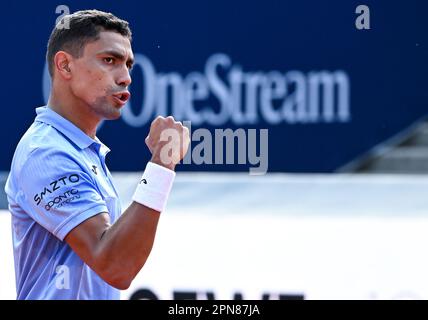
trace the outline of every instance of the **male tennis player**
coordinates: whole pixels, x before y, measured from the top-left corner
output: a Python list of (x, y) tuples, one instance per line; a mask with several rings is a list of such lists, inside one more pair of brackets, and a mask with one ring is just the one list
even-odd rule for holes
[[(171, 117), (158, 117), (153, 122), (145, 142), (153, 155), (133, 195), (133, 201), (122, 215), (117, 192), (105, 163), (105, 158), (109, 150), (96, 136), (97, 126), (103, 119), (119, 119), (123, 107), (129, 98), (130, 72), (133, 62), (133, 53), (131, 47), (131, 32), (127, 23), (111, 14), (94, 10), (76, 12), (63, 18), (69, 20), (69, 28), (54, 27), (48, 42), (47, 59), (52, 80), (52, 90), (47, 106), (37, 108), (34, 122), (19, 142), (14, 155), (9, 176), (5, 187), (11, 211), (17, 293), (17, 299), (120, 299), (120, 290), (129, 287), (133, 279), (144, 265), (151, 251), (160, 213), (164, 209), (175, 175), (174, 168), (187, 151), (189, 140), (188, 130)], [(143, 136), (140, 145), (130, 146), (130, 151), (124, 158), (133, 156), (132, 148), (145, 148)], [(179, 134), (163, 134), (172, 131)]]

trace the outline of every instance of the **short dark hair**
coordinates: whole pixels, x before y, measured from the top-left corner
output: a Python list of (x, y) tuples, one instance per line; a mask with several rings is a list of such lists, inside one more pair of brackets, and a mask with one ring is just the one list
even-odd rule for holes
[[(122, 20), (110, 13), (94, 10), (78, 11), (72, 14), (66, 15), (61, 19), (52, 31), (48, 43), (46, 57), (48, 64), (49, 72), (52, 78), (54, 72), (53, 58), (57, 52), (63, 50), (69, 53), (74, 57), (80, 57), (86, 44), (98, 40), (100, 31), (114, 31), (132, 40), (132, 34), (127, 21)], [(68, 22), (67, 28), (65, 23), (67, 18)]]

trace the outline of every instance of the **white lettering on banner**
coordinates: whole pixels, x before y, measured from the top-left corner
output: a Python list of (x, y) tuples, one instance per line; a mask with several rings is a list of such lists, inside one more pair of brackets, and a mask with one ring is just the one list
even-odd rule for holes
[[(295, 70), (283, 73), (276, 70), (270, 71), (244, 72), (241, 66), (232, 63), (231, 58), (225, 54), (219, 53), (209, 56), (205, 66), (204, 73), (193, 71), (183, 77), (179, 72), (157, 73), (155, 67), (147, 57), (141, 54), (135, 54), (135, 67), (133, 72), (141, 72), (143, 81), (143, 99), (141, 105), (132, 105), (132, 100), (123, 108), (122, 120), (131, 127), (140, 127), (146, 125), (157, 115), (172, 115), (178, 120), (186, 120), (197, 126), (205, 124), (215, 126), (221, 126), (229, 122), (235, 125), (254, 125), (263, 121), (270, 125), (308, 123), (345, 123), (351, 121), (350, 98), (350, 78), (344, 70), (328, 71), (324, 70), (305, 73)], [(44, 74), (43, 89), (45, 101), (47, 101), (50, 88), (49, 74), (46, 66)], [(202, 108), (195, 108), (196, 103), (202, 104)]]

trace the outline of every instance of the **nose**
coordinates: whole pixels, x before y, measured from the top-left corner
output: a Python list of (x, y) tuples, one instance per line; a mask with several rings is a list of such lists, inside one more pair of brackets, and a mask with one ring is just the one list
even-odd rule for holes
[(124, 87), (128, 87), (131, 84), (132, 80), (131, 78), (129, 69), (126, 67), (122, 68), (121, 68), (120, 74), (118, 76), (116, 83), (120, 86)]

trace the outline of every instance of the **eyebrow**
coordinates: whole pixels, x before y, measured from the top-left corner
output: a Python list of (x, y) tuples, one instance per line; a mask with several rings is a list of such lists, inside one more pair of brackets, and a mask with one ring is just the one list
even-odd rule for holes
[[(125, 61), (125, 56), (120, 52), (115, 50), (107, 50), (99, 53), (98, 55), (110, 55), (119, 60)], [(134, 63), (134, 59), (133, 58), (129, 58), (126, 62), (132, 67)]]

